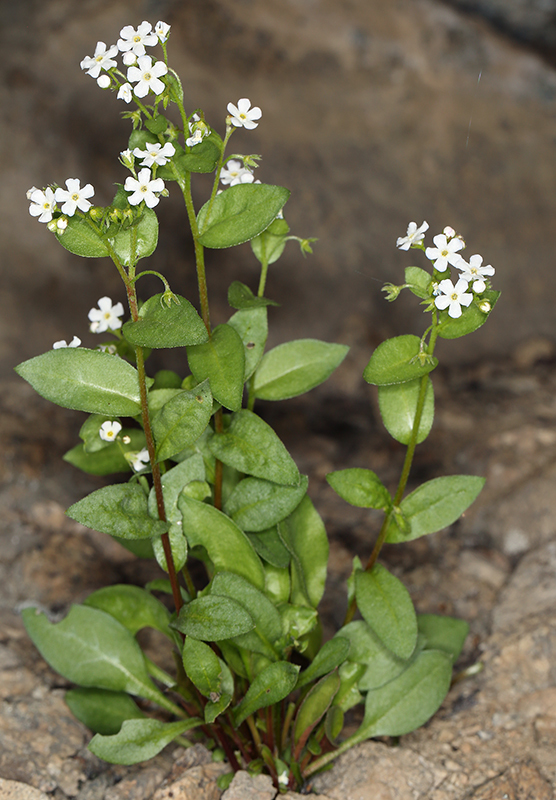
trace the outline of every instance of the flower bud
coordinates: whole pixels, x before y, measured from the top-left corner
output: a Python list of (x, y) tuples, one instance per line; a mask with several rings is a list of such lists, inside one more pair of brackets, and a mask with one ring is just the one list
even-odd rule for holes
[(91, 218), (95, 221), (100, 221), (104, 214), (104, 208), (96, 206), (94, 206), (89, 209), (89, 214)]
[(485, 300), (480, 303), (479, 304), (479, 308), (483, 313), (488, 314), (491, 310), (491, 305), (489, 301)]

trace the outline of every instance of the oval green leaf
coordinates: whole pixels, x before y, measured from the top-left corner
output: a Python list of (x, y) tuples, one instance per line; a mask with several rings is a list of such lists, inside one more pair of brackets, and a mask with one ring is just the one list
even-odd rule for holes
[(94, 530), (125, 539), (142, 539), (153, 536), (158, 536), (167, 531), (168, 527), (167, 523), (152, 518), (148, 512), (147, 499), (143, 490), (138, 484), (117, 484), (97, 490), (71, 506), (66, 513), (69, 517)]
[(413, 604), (406, 588), (399, 580), (380, 564), (375, 564), (370, 572), (359, 571), (355, 573), (355, 592), (358, 607), (364, 619), (381, 641), (393, 654), (402, 659), (408, 659), (414, 651), (417, 641), (417, 620)]
[(100, 235), (97, 233), (90, 220), (75, 216), (67, 218), (67, 228), (60, 234), (55, 234), (60, 244), (71, 253), (84, 257), (91, 258), (97, 258), (104, 257), (109, 255), (107, 248)]
[(259, 589), (264, 590), (265, 576), (262, 563), (244, 532), (225, 514), (211, 506), (182, 494), (178, 501), (178, 506), (183, 515), (183, 527), (191, 547), (204, 546), (217, 571), (224, 570), (241, 575)]
[[(497, 302), (500, 295), (499, 291), (488, 290), (475, 297), (474, 302), (467, 308), (463, 308), (461, 317), (452, 320), (447, 311), (440, 312), (438, 334), (441, 338), (450, 339), (458, 338), (474, 331), (481, 327), (485, 323)], [(490, 303), (490, 310), (485, 313), (479, 308), (479, 304), (486, 302)]]
[(152, 429), (156, 444), (156, 456), (158, 461), (163, 461), (174, 456), (195, 442), (201, 435), (209, 423), (213, 407), (209, 381), (205, 380), (191, 391), (184, 390), (165, 403), (160, 410), (152, 420)]
[(44, 398), (63, 407), (92, 413), (103, 414), (109, 417), (118, 416), (137, 416), (141, 411), (138, 376), (136, 371), (131, 365), (120, 358), (101, 351), (69, 347), (50, 351), (22, 363), (15, 368), (16, 372), (29, 383)]
[(240, 244), (254, 238), (268, 227), (285, 204), (290, 196), (290, 191), (282, 187), (263, 184), (241, 184), (226, 189), (212, 201), (208, 201), (199, 211), (197, 222), (200, 233), (199, 242), (206, 247), (220, 249)]
[(243, 531), (254, 532), (263, 531), (283, 520), (299, 505), (307, 490), (308, 480), (306, 476), (300, 476), (299, 486), (284, 486), (258, 478), (246, 478), (239, 482), (226, 501), (224, 510)]
[(137, 719), (145, 716), (130, 696), (126, 693), (94, 688), (77, 687), (66, 692), (64, 699), (74, 716), (96, 734), (110, 735), (118, 733), (124, 721), (131, 719)]
[(232, 326), (225, 324), (216, 327), (213, 331), (210, 340), (203, 344), (187, 347), (187, 355), (190, 368), (198, 384), (209, 378), (211, 391), (214, 398), (225, 407), (233, 411), (241, 409), (244, 379), (245, 356), (243, 343), (239, 335)]
[(163, 294), (156, 294), (147, 300), (142, 306), (139, 312), (139, 319), (135, 322), (129, 321), (124, 325), (122, 330), (125, 337), (131, 345), (152, 348), (170, 348), (201, 344), (208, 341), (208, 335), (205, 325), (195, 309), (187, 299), (178, 295), (173, 296), (178, 300), (179, 304), (173, 299), (169, 307), (162, 302)]
[(117, 257), (124, 266), (131, 266), (136, 264), (139, 259), (150, 256), (156, 248), (158, 241), (158, 221), (155, 212), (151, 209), (145, 207), (140, 219), (130, 227), (122, 230), (113, 237), (108, 240)]
[(322, 520), (309, 497), (305, 495), (301, 502), (289, 517), (278, 524), (278, 532), (282, 541), (292, 557), (290, 566), (292, 583), (291, 603), (295, 605), (317, 607), (323, 595), (326, 578), (329, 549), (328, 537)]
[[(256, 414), (245, 408), (232, 415), (231, 422), (225, 433), (215, 433), (209, 443), (210, 450), (219, 460), (243, 473), (287, 486), (298, 486), (300, 479), (299, 471), (288, 451), (273, 429)], [(272, 523), (268, 523), (265, 528), (270, 527)]]
[(330, 473), (326, 476), (326, 480), (337, 494), (350, 504), (362, 508), (385, 509), (389, 508), (391, 501), (389, 492), (372, 470), (359, 468), (351, 468)]
[[(418, 379), (404, 383), (377, 387), (380, 412), (384, 425), (392, 437), (404, 445), (408, 445), (411, 438), (421, 386), (422, 379)], [(434, 417), (434, 392), (431, 380), (427, 377), (427, 384), (425, 398), (416, 443), (419, 444), (426, 439), (431, 429)]]
[(256, 624), (247, 610), (238, 602), (228, 597), (211, 595), (198, 598), (181, 607), (177, 620), (171, 625), (181, 632), (195, 639), (206, 641), (218, 641), (227, 639), (252, 631)]
[(420, 359), (420, 338), (413, 335), (405, 335), (386, 340), (377, 347), (364, 371), (363, 376), (368, 383), (380, 386), (403, 383), (414, 380), (432, 371), (438, 365), (438, 359), (432, 356)]
[(264, 355), (255, 374), (254, 392), (257, 397), (264, 400), (284, 400), (300, 395), (323, 383), (345, 358), (349, 349), (346, 345), (328, 343), (312, 339), (305, 339), (285, 343), (274, 348)]
[(274, 705), (289, 695), (296, 685), (299, 667), (288, 662), (281, 661), (269, 665), (258, 674), (251, 684), (245, 696), (234, 712), (235, 725), (239, 727), (245, 719), (259, 709)]
[(89, 595), (84, 601), (84, 605), (102, 610), (109, 614), (116, 619), (128, 630), (134, 635), (145, 627), (151, 627), (161, 632), (173, 641), (173, 637), (168, 626), (170, 614), (164, 605), (146, 590), (134, 585), (119, 584), (103, 588)]
[(92, 753), (106, 762), (116, 764), (129, 765), (145, 761), (154, 757), (168, 744), (178, 736), (204, 723), (199, 717), (190, 719), (167, 723), (154, 719), (135, 719), (125, 721), (119, 733), (111, 736), (95, 735), (88, 746)]
[(437, 478), (423, 484), (402, 500), (400, 507), (404, 517), (409, 524), (408, 530), (404, 531), (392, 520), (385, 540), (390, 543), (409, 541), (440, 530), (454, 523), (474, 501), (484, 486), (485, 479), (477, 476), (454, 475)]

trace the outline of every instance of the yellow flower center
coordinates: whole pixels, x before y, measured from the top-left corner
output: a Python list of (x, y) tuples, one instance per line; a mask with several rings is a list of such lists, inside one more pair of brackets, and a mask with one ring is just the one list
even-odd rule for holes
[(79, 199), (79, 194), (77, 193), (75, 193), (71, 195), (71, 199), (75, 202), (77, 202)]
[(149, 72), (145, 73), (144, 72), (143, 79), (144, 81), (148, 81), (152, 80), (152, 76), (151, 73), (147, 73)]

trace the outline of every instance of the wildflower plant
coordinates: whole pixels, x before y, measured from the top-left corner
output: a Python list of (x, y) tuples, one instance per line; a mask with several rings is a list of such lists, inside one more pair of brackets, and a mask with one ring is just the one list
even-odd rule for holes
[[(348, 586), (346, 622), (331, 640), (322, 643), (318, 607), (324, 591), (329, 546), (324, 525), (307, 492), (307, 483), (276, 433), (255, 411), (256, 400), (277, 401), (299, 396), (325, 381), (347, 355), (347, 346), (310, 339), (290, 341), (266, 351), (269, 309), (277, 304), (266, 296), (268, 268), (280, 258), (289, 239), (297, 241), (305, 255), (314, 240), (292, 236), (282, 211), (291, 192), (253, 179), (259, 156), (225, 153), (236, 129), (254, 129), (263, 115), (246, 97), (228, 105), (223, 139), (198, 108), (186, 110), (181, 81), (168, 62), (168, 24), (124, 26), (116, 45), (98, 42), (92, 57), (83, 58), (81, 69), (124, 102), (133, 128), (119, 161), (130, 172), (107, 207), (93, 206), (94, 187), (75, 178), (28, 192), (30, 214), (46, 225), (62, 246), (79, 257), (111, 259), (122, 280), (130, 317), (124, 321), (124, 305), (103, 296), (89, 313), (91, 332), (111, 337), (96, 348), (85, 348), (76, 336), (19, 365), (16, 371), (46, 399), (87, 414), (78, 443), (64, 458), (91, 475), (121, 477), (69, 507), (70, 518), (114, 538), (142, 558), (155, 558), (166, 575), (144, 586), (116, 585), (97, 590), (56, 624), (35, 607), (22, 611), (26, 629), (45, 659), (74, 686), (65, 696), (71, 711), (95, 733), (89, 749), (110, 763), (129, 764), (152, 758), (172, 741), (186, 748), (199, 739), (227, 759), (233, 770), (268, 771), (279, 791), (301, 786), (348, 748), (370, 737), (403, 735), (426, 722), (443, 701), (468, 628), (464, 621), (417, 613), (405, 586), (378, 560), (384, 543), (404, 543), (450, 526), (473, 501), (484, 484), (481, 477), (456, 475), (436, 478), (405, 494), (415, 447), (427, 437), (435, 416), (431, 375), (438, 362), (434, 352), (438, 338), (452, 339), (473, 332), (486, 321), (499, 296), (488, 283), (494, 272), (477, 254), (463, 260), (464, 241), (449, 227), (425, 247), (426, 224), (411, 223), (397, 247), (422, 251), (432, 268), (406, 267), (404, 284), (384, 287), (390, 301), (408, 287), (432, 319), (423, 336), (404, 335), (385, 341), (373, 352), (363, 378), (376, 386), (383, 423), (395, 440), (408, 448), (399, 482), (392, 492), (370, 468), (339, 469), (326, 478), (333, 490), (351, 505), (383, 511), (384, 521), (366, 562), (357, 556)], [(171, 185), (182, 195), (193, 237), (200, 309), (173, 291), (162, 273), (137, 266), (156, 251), (159, 228), (155, 210)], [(231, 318), (215, 327), (211, 322), (204, 251), (235, 246), (249, 241), (261, 273), (256, 291), (236, 280), (228, 289)], [(177, 666), (172, 675), (144, 654), (135, 636), (145, 626), (162, 632)], [(164, 369), (149, 377), (144, 363), (151, 349), (182, 348), (184, 375)], [(195, 174), (213, 174), (212, 190), (200, 210), (194, 206), (190, 185)], [(159, 276), (162, 291), (140, 302), (136, 283), (146, 274)], [(364, 703), (363, 719), (356, 733), (343, 734), (345, 712)], [(176, 107), (178, 123), (165, 115)]]

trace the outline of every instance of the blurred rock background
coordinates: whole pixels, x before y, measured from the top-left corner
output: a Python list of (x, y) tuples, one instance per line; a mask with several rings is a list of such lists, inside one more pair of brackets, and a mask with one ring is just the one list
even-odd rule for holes
[[(372, 348), (388, 335), (422, 331), (421, 309), (405, 296), (389, 307), (379, 289), (384, 281), (402, 282), (405, 265), (425, 265), (423, 254), (396, 251), (395, 242), (410, 220), (430, 222), (432, 236), (449, 223), (468, 241), (467, 256), (479, 251), (496, 269), (495, 283), (504, 297), (486, 329), (442, 346), (453, 363), (503, 357), (541, 336), (543, 356), (553, 353), (555, 279), (554, 254), (556, 195), (556, 73), (552, 49), (556, 40), (555, 0), (291, 0), (81, 0), (1, 0), (0, 35), (2, 54), (0, 97), (1, 208), (0, 377), (9, 376), (15, 363), (49, 349), (54, 340), (79, 335), (89, 347), (98, 342), (87, 330), (86, 313), (104, 293), (124, 301), (120, 280), (108, 260), (81, 260), (62, 249), (47, 230), (27, 213), (26, 189), (75, 176), (95, 186), (97, 203), (109, 202), (115, 182), (126, 178), (116, 156), (125, 148), (130, 126), (119, 114), (128, 108), (78, 69), (82, 58), (93, 53), (97, 40), (115, 43), (122, 25), (162, 19), (171, 23), (170, 58), (182, 78), (189, 107), (204, 107), (209, 121), (223, 131), (226, 103), (247, 95), (264, 113), (258, 129), (234, 134), (233, 151), (263, 154), (259, 178), (293, 190), (285, 212), (294, 234), (319, 237), (313, 256), (303, 259), (293, 242), (271, 272), (267, 294), (285, 305), (272, 311), (272, 343), (309, 336), (352, 344), (352, 356), (336, 379), (337, 388), (354, 391)], [(174, 289), (197, 302), (193, 260), (178, 193), (171, 183), (170, 198), (160, 203), (161, 240), (157, 253), (142, 265), (166, 272)], [(226, 291), (231, 280), (238, 278), (256, 287), (257, 267), (248, 244), (230, 251), (208, 253), (208, 278), (216, 323), (227, 319)], [(203, 203), (207, 185), (199, 180), (198, 204)], [(145, 278), (143, 292), (160, 290)]]

